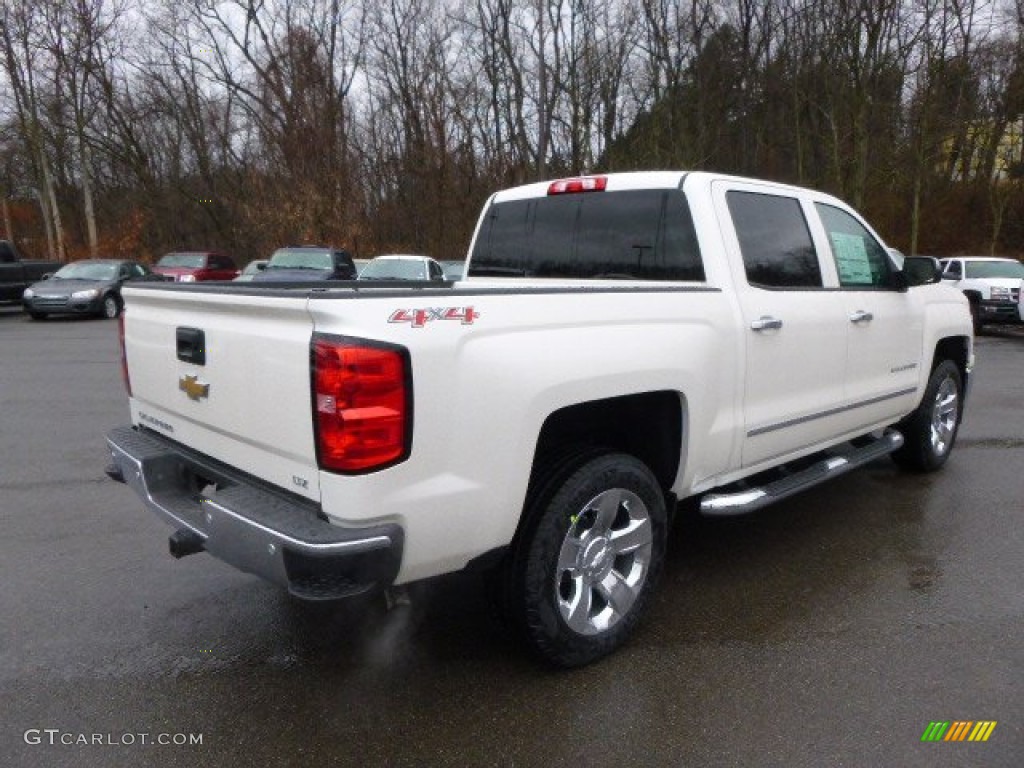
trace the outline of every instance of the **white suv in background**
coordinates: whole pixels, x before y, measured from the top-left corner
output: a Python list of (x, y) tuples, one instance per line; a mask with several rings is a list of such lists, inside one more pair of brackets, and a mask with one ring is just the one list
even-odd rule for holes
[(1021, 304), (1021, 289), (1024, 282), (1024, 264), (1014, 259), (983, 257), (955, 257), (941, 260), (943, 281), (962, 290), (969, 300), (975, 332), (979, 332), (985, 323), (1024, 323), (1024, 311)]

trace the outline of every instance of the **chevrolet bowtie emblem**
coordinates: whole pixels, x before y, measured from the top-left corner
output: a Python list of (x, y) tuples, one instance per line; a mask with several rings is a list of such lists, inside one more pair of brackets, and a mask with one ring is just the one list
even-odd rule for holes
[(199, 382), (198, 377), (193, 375), (186, 375), (179, 379), (179, 389), (187, 394), (191, 400), (198, 401), (202, 398), (208, 397), (209, 393), (209, 384)]

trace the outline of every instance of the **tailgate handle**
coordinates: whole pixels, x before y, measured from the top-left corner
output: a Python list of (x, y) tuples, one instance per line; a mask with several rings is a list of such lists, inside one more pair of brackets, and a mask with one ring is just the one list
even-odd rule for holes
[(184, 327), (177, 327), (176, 332), (176, 344), (177, 358), (182, 361), (202, 366), (206, 361), (205, 335), (203, 329)]

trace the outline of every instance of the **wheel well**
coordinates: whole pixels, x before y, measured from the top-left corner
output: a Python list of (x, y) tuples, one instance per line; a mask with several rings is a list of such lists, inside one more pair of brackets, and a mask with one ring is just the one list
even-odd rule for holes
[(575, 444), (599, 446), (633, 455), (646, 464), (664, 489), (671, 488), (679, 468), (683, 433), (683, 404), (679, 392), (659, 391), (585, 402), (564, 408), (551, 414), (542, 427), (535, 454), (534, 470), (540, 469), (537, 459), (554, 454), (566, 446)]
[(932, 371), (944, 360), (950, 360), (956, 364), (960, 371), (962, 377), (966, 379), (969, 343), (967, 337), (948, 337), (941, 340), (937, 343), (931, 366)]

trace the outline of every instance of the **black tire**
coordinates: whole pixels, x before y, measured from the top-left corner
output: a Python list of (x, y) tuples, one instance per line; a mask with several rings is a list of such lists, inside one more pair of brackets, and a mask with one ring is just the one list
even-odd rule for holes
[(961, 372), (956, 364), (948, 360), (943, 360), (933, 370), (921, 402), (916, 410), (896, 427), (904, 436), (904, 445), (892, 455), (893, 460), (902, 467), (921, 472), (935, 471), (945, 464), (954, 446), (962, 414), (963, 388)]
[(104, 296), (102, 301), (101, 308), (102, 316), (108, 319), (116, 319), (119, 315), (121, 311), (121, 303), (116, 294), (111, 293)]
[(970, 312), (974, 334), (976, 335), (980, 334), (984, 326), (984, 324), (981, 318), (980, 305), (977, 300), (970, 300)]
[(580, 451), (566, 459), (557, 462), (533, 484), (523, 524), (503, 567), (502, 594), (505, 618), (536, 655), (555, 666), (574, 667), (590, 663), (614, 651), (626, 641), (641, 617), (659, 577), (664, 559), (667, 526), (664, 494), (647, 466), (628, 454)]
[(46, 314), (41, 312), (33, 311), (28, 311), (29, 318), (34, 321), (40, 321), (46, 319)]

